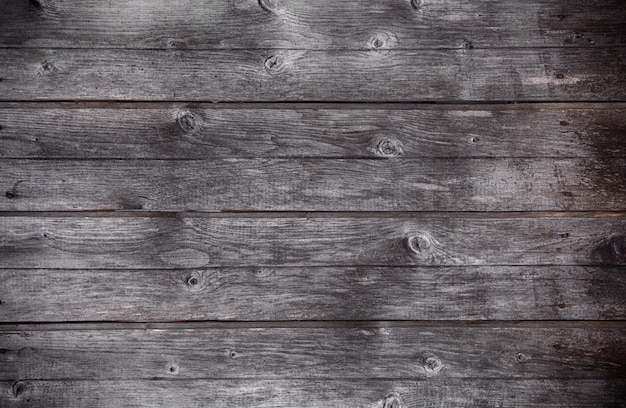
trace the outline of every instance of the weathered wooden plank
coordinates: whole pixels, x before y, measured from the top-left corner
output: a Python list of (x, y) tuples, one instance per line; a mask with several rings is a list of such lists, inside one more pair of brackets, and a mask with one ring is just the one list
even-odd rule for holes
[(601, 109), (573, 105), (573, 109), (537, 107), (531, 110), (519, 109), (520, 105), (464, 106), (417, 105), (409, 109), (402, 106), (387, 108), (343, 108), (341, 104), (317, 108), (281, 107), (277, 109), (262, 109), (254, 105), (243, 108), (219, 108), (213, 104), (193, 106), (159, 104), (137, 109), (124, 108), (54, 107), (50, 108), (46, 103), (18, 107), (0, 107), (0, 158), (140, 158), (144, 159), (271, 158), (315, 157), (322, 158), (407, 157), (625, 157), (626, 109), (620, 104), (611, 104)]
[(109, 209), (126, 210), (131, 209), (181, 211), (525, 211), (552, 210), (626, 210), (626, 160), (622, 158), (586, 159), (465, 159), (423, 159), (390, 160), (302, 159), (260, 159), (170, 160), (46, 160), (10, 159), (0, 160), (0, 178), (5, 194), (0, 200), (0, 210), (18, 211), (93, 210)]
[(57, 49), (0, 49), (0, 100), (157, 100), (180, 101), (421, 101), (501, 101), (601, 101), (626, 99), (626, 47), (597, 49), (558, 49), (430, 50), (314, 51), (292, 50), (233, 50), (213, 51), (189, 50)]
[(350, 218), (324, 218), (174, 217), (29, 217), (0, 217), (0, 256), (3, 268), (189, 268), (217, 266), (256, 266), (279, 265), (300, 266), (387, 265), (562, 265), (623, 264), (626, 220), (623, 215), (599, 218), (574, 216), (526, 218), (495, 217), (461, 217), (427, 216), (415, 218), (376, 217)]
[(623, 268), (583, 267), (418, 267), (409, 268), (353, 267), (335, 268), (309, 267), (305, 268), (245, 268), (158, 270), (0, 270), (0, 322), (41, 322), (96, 321), (254, 320), (259, 321), (280, 320), (528, 320), (601, 319), (618, 320), (626, 317), (626, 272)]
[(0, 342), (2, 346), (0, 379), (10, 381), (29, 379), (226, 379), (230, 378), (263, 379), (405, 379), (448, 378), (492, 379), (624, 378), (626, 364), (626, 328), (506, 328), (456, 327), (452, 325), (414, 328), (390, 327), (377, 329), (361, 328), (310, 328), (193, 329), (28, 331), (0, 332)]
[(172, 2), (164, 0), (132, 0), (119, 4), (98, 1), (42, 0), (3, 0), (0, 18), (0, 46), (63, 47), (193, 48), (197, 49), (270, 48), (338, 49), (401, 48), (406, 49), (559, 46), (573, 46), (580, 47), (625, 44), (626, 8), (621, 0), (563, 2), (559, 0), (536, 0), (520, 2), (513, 0), (474, 2), (470, 1), (390, 0), (371, 2), (319, 0), (312, 4), (304, 0), (279, 1), (273, 0), (252, 0), (233, 4), (228, 2), (191, 0)]
[(528, 407), (558, 407), (617, 408), (626, 404), (626, 381), (621, 379), (571, 380), (504, 380), (500, 379), (427, 381), (353, 380), (349, 381), (327, 380), (233, 380), (197, 380), (177, 381), (155, 380), (56, 381), (30, 380), (15, 382), (0, 382), (0, 403), (5, 408), (62, 406), (68, 408), (100, 408), (174, 406), (194, 407), (227, 406), (264, 408), (287, 407), (317, 408), (326, 407), (410, 408), (463, 406), (468, 407), (501, 407), (505, 408)]

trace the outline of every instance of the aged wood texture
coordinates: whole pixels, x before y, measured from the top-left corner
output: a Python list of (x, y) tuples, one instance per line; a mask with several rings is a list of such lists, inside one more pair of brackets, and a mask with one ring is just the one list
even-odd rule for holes
[(467, 159), (416, 159), (371, 160), (353, 159), (261, 159), (169, 160), (164, 161), (142, 160), (0, 160), (0, 186), (5, 193), (0, 199), (0, 209), (14, 211), (101, 210), (236, 211), (521, 211), (548, 210), (626, 210), (626, 162), (625, 158), (583, 159)]
[(516, 267), (361, 267), (269, 267), (156, 270), (0, 270), (0, 322), (100, 321), (249, 320), (267, 321), (316, 320), (510, 320), (623, 319), (626, 315), (626, 272), (625, 268), (524, 266)]
[(0, 332), (2, 346), (0, 379), (8, 381), (31, 379), (61, 380), (66, 379), (226, 379), (231, 378), (254, 379), (427, 379), (431, 378), (504, 379), (576, 379), (623, 378), (626, 365), (625, 329), (622, 324), (612, 327), (580, 328), (540, 328), (448, 327), (442, 326), (366, 328), (284, 328), (152, 330), (85, 330)]
[(428, 216), (413, 218), (386, 217), (328, 218), (178, 217), (131, 217), (127, 218), (10, 216), (0, 217), (0, 254), (3, 268), (172, 268), (194, 268), (218, 266), (249, 266), (282, 265), (288, 266), (406, 265), (624, 265), (626, 217), (620, 215), (600, 217), (563, 216), (557, 217), (511, 217), (506, 215), (481, 217), (456, 217)]
[(3, 0), (3, 12), (0, 16), (0, 46), (23, 47), (149, 48), (238, 49), (269, 48), (342, 49), (400, 48), (405, 49), (436, 48), (537, 47), (589, 47), (611, 45), (625, 45), (626, 6), (619, 0), (565, 2), (560, 0), (482, 1), (385, 0), (373, 2), (318, 0), (313, 3), (305, 0), (250, 0), (233, 2), (190, 0), (172, 2), (165, 0), (128, 0), (121, 4), (98, 1), (44, 0)]
[(589, 380), (513, 380), (491, 379), (486, 380), (454, 379), (418, 381), (402, 380), (266, 380), (231, 379), (227, 380), (110, 380), (92, 381), (70, 380), (56, 381), (32, 380), (0, 382), (0, 404), (7, 408), (62, 406), (66, 408), (117, 408), (121, 406), (132, 408), (163, 406), (181, 406), (193, 408), (212, 406), (227, 406), (264, 408), (287, 407), (316, 408), (320, 407), (415, 408), (461, 406), (500, 407), (504, 408), (529, 407), (619, 408), (626, 404), (626, 381), (619, 379)]
[(539, 158), (543, 157), (576, 158), (626, 157), (626, 145), (623, 140), (626, 129), (626, 109), (623, 104), (499, 105), (448, 106), (430, 105), (380, 105), (368, 109), (367, 105), (345, 107), (341, 104), (302, 107), (295, 105), (277, 107), (252, 105), (222, 107), (211, 104), (144, 104), (137, 109), (135, 104), (91, 108), (89, 104), (48, 105), (36, 103), (25, 105), (0, 104), (0, 158), (108, 158), (131, 159), (296, 158), (394, 158), (513, 157)]
[(0, 100), (95, 100), (242, 101), (466, 101), (617, 101), (626, 99), (626, 47), (613, 47), (598, 49), (579, 48), (559, 49), (423, 50), (319, 51), (295, 50), (201, 50), (49, 49), (0, 49)]

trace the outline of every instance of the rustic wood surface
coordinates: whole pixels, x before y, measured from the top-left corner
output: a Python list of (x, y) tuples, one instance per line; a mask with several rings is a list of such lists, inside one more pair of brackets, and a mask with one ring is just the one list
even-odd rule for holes
[(236, 378), (259, 379), (429, 379), (433, 378), (500, 379), (574, 379), (623, 378), (626, 361), (626, 344), (622, 341), (626, 333), (624, 327), (567, 328), (549, 327), (516, 328), (428, 326), (421, 327), (347, 328), (262, 328), (110, 330), (0, 331), (3, 350), (0, 354), (3, 370), (0, 376), (1, 380), (31, 379), (64, 380), (87, 378), (92, 380), (151, 379), (221, 379)]
[(264, 267), (155, 270), (122, 270), (10, 269), (0, 270), (0, 320), (4, 322), (29, 321), (35, 322), (100, 321), (250, 320), (267, 321), (339, 320), (568, 320), (622, 319), (626, 311), (626, 275), (623, 268), (559, 266), (396, 267)]
[(465, 217), (461, 215), (409, 217), (304, 217), (298, 216), (277, 218), (240, 216), (214, 217), (182, 217), (176, 214), (159, 217), (122, 217), (0, 216), (0, 254), (4, 268), (54, 268), (77, 269), (104, 268), (191, 268), (233, 266), (338, 266), (371, 265), (389, 266), (436, 265), (624, 265), (624, 255), (626, 218), (620, 213), (599, 217), (555, 216), (518, 218), (498, 214), (486, 217)]
[(283, 0), (201, 1), (0, 0), (0, 407), (365, 407), (369, 408), (480, 407), (626, 407), (626, 3), (620, 0), (454, 0), (381, 0), (376, 2)]
[(0, 24), (0, 46), (29, 47), (245, 49), (261, 48), (342, 49), (398, 48), (405, 49), (435, 48), (566, 47), (595, 47), (626, 44), (623, 32), (626, 26), (626, 6), (619, 0), (565, 2), (561, 0), (525, 0), (478, 1), (386, 0), (370, 2), (318, 0), (314, 3), (304, 0), (253, 0), (236, 2), (189, 0), (173, 2), (165, 0), (128, 0), (121, 4), (98, 1), (44, 0), (4, 0)]
[(310, 104), (273, 107), (269, 104), (190, 104), (107, 104), (96, 107), (91, 104), (0, 104), (0, 158), (157, 159), (272, 158), (449, 158), (461, 157), (582, 158), (626, 157), (626, 145), (622, 142), (626, 129), (626, 106), (622, 104), (588, 104), (456, 105), (354, 105), (334, 104), (314, 105)]
[(491, 211), (588, 210), (626, 211), (626, 162), (625, 158), (579, 159), (505, 159), (491, 158), (473, 159), (421, 158), (384, 160), (358, 159), (242, 159), (186, 160), (112, 160), (0, 160), (0, 178), (5, 194), (0, 200), (0, 209), (14, 211), (95, 210), (234, 211)]
[(92, 381), (68, 380), (59, 381), (31, 380), (16, 382), (0, 382), (0, 404), (6, 408), (61, 406), (69, 408), (89, 408), (93, 407), (116, 408), (122, 406), (130, 408), (164, 406), (204, 407), (209, 406), (245, 406), (266, 408), (285, 407), (315, 408), (320, 407), (415, 408), (457, 406), (501, 407), (505, 408), (522, 407), (556, 407), (595, 408), (600, 407), (619, 408), (626, 403), (624, 391), (626, 383), (623, 379), (585, 380), (500, 380), (446, 379), (442, 381), (376, 380), (266, 380), (231, 379), (227, 380), (114, 380)]
[(390, 50), (326, 51), (265, 49), (245, 50), (141, 50), (119, 49), (30, 49), (0, 48), (0, 101), (46, 100), (217, 101), (237, 101), (344, 101), (348, 102), (395, 101), (620, 101), (626, 100), (626, 47), (595, 48), (418, 50)]

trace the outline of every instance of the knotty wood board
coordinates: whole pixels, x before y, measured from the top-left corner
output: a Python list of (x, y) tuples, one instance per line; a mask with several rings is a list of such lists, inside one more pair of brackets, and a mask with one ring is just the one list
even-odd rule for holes
[(0, 105), (0, 158), (50, 158), (189, 159), (239, 158), (367, 158), (390, 157), (415, 158), (498, 157), (540, 158), (545, 157), (576, 158), (626, 157), (626, 144), (622, 143), (626, 129), (626, 108), (621, 104), (563, 104), (555, 106), (497, 105), (444, 106), (436, 105), (379, 105), (369, 109), (367, 105), (346, 107), (342, 104), (314, 106), (294, 104), (286, 106), (260, 105), (255, 104), (242, 106), (203, 104), (131, 104), (94, 107), (83, 104), (56, 105), (32, 103), (25, 105)]
[(0, 49), (0, 101), (49, 100), (236, 101), (347, 101), (351, 102), (392, 101), (618, 101), (626, 99), (626, 47), (595, 49), (581, 48), (541, 49), (385, 50), (359, 51), (254, 50), (138, 50), (116, 49)]
[(0, 404), (6, 408), (60, 406), (70, 408), (87, 408), (96, 407), (109, 408), (128, 407), (181, 406), (188, 407), (227, 406), (265, 408), (286, 407), (316, 408), (322, 406), (327, 407), (408, 408), (462, 406), (494, 406), (506, 408), (521, 407), (579, 407), (596, 408), (600, 406), (617, 408), (626, 404), (624, 392), (626, 381), (619, 379), (591, 380), (505, 380), (499, 379), (477, 380), (414, 381), (364, 380), (245, 380), (232, 379), (228, 380), (192, 380), (178, 381), (154, 380), (54, 381), (32, 380), (16, 382), (0, 382)]
[(21, 47), (147, 48), (240, 49), (267, 48), (340, 49), (398, 48), (405, 49), (436, 48), (533, 47), (588, 47), (612, 45), (626, 45), (623, 33), (626, 26), (626, 8), (621, 0), (563, 2), (558, 0), (488, 1), (381, 0), (373, 2), (318, 0), (313, 3), (303, 0), (250, 0), (234, 2), (190, 0), (172, 2), (164, 0), (128, 0), (121, 4), (98, 1), (44, 0), (5, 0), (0, 18), (0, 46)]
[(490, 211), (626, 210), (626, 162), (625, 158), (583, 159), (469, 159), (421, 158), (384, 160), (308, 159), (223, 159), (190, 161), (116, 160), (0, 160), (0, 178), (5, 194), (0, 199), (0, 209), (12, 211), (96, 210), (241, 211)]
[(619, 265), (624, 263), (624, 233), (626, 219), (619, 213), (613, 216), (594, 217), (566, 216), (523, 217), (497, 214), (475, 217), (428, 215), (421, 217), (313, 217), (266, 218), (246, 217), (183, 217), (175, 214), (164, 217), (78, 217), (0, 216), (0, 256), (3, 268), (55, 268), (78, 269), (103, 268), (195, 268), (217, 266), (317, 266), (386, 265), (391, 266), (432, 265)]
[(311, 328), (194, 329), (176, 330), (161, 329), (143, 330), (81, 330), (0, 332), (2, 370), (0, 379), (10, 381), (25, 379), (63, 380), (72, 379), (108, 380), (161, 379), (325, 379), (329, 380), (462, 378), (471, 379), (592, 379), (623, 378), (626, 361), (626, 332), (623, 326), (608, 328), (530, 328), (452, 327), (389, 327), (377, 329)]
[(360, 320), (576, 320), (623, 319), (626, 314), (626, 274), (624, 268), (523, 266), (515, 267), (362, 267), (264, 267), (157, 270), (0, 270), (0, 322), (135, 321), (228, 320), (245, 321)]

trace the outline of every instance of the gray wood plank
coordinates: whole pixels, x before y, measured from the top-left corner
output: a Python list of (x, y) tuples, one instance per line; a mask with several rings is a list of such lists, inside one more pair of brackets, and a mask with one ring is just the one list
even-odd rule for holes
[(12, 381), (31, 379), (181, 379), (365, 379), (426, 379), (430, 378), (505, 379), (579, 379), (624, 378), (626, 363), (626, 330), (623, 325), (619, 328), (532, 328), (456, 327), (452, 325), (411, 328), (394, 327), (376, 328), (313, 328), (189, 329), (28, 331), (0, 332), (0, 342), (2, 346), (0, 380)]
[(348, 51), (260, 50), (187, 51), (181, 50), (0, 49), (0, 100), (155, 100), (178, 101), (419, 101), (501, 101), (613, 101), (626, 99), (626, 47), (597, 49), (529, 49), (396, 51), (392, 50)]
[(422, 158), (385, 160), (355, 159), (242, 159), (188, 160), (48, 160), (8, 159), (0, 160), (0, 178), (5, 197), (0, 197), (0, 210), (12, 211), (101, 210), (212, 211), (523, 211), (593, 210), (626, 211), (626, 162), (625, 158), (577, 159), (501, 159), (493, 158), (471, 159)]
[(417, 105), (409, 108), (402, 106), (367, 108), (345, 108), (342, 104), (311, 108), (298, 105), (268, 109), (250, 105), (239, 107), (201, 104), (196, 106), (157, 104), (135, 109), (135, 105), (91, 108), (81, 104), (51, 107), (47, 103), (0, 107), (0, 158), (138, 158), (145, 159), (283, 158), (306, 157), (328, 158), (399, 157), (408, 158), (443, 157), (626, 157), (626, 145), (622, 142), (626, 130), (626, 110), (622, 104), (596, 105), (567, 105), (555, 108), (537, 106), (527, 110), (525, 105), (473, 106)]
[(183, 217), (176, 215), (165, 217), (18, 217), (10, 216), (0, 217), (0, 256), (3, 268), (56, 268), (79, 269), (102, 268), (196, 268), (216, 266), (261, 266), (274, 265), (297, 266), (383, 265), (562, 265), (623, 264), (626, 218), (620, 214), (601, 218), (570, 216), (548, 217), (510, 217), (506, 215), (482, 217), (444, 216), (428, 216), (412, 218), (396, 217), (315, 218)]
[(452, 379), (421, 381), (359, 380), (346, 381), (334, 380), (235, 380), (202, 380), (168, 381), (151, 380), (59, 381), (27, 380), (16, 382), (0, 382), (0, 404), (6, 408), (59, 406), (68, 408), (169, 407), (188, 407), (227, 406), (265, 408), (286, 407), (319, 408), (323, 407), (414, 408), (459, 406), (468, 407), (498, 407), (507, 408), (530, 407), (620, 408), (626, 404), (626, 381), (621, 379), (569, 380), (456, 380)]
[(533, 320), (599, 319), (620, 320), (626, 316), (626, 272), (623, 268), (589, 267), (415, 267), (411, 268), (353, 267), (335, 268), (310, 267), (306, 268), (235, 268), (160, 270), (0, 270), (0, 322), (132, 321), (227, 320), (283, 321), (292, 320)]
[(91, 0), (78, 2), (69, 0), (3, 0), (0, 18), (0, 46), (23, 47), (86, 47), (230, 49), (237, 48), (363, 49), (376, 48), (459, 48), (561, 46), (583, 47), (625, 44), (626, 8), (621, 0), (563, 2), (559, 0), (527, 0), (475, 1), (385, 0), (373, 2), (318, 0), (313, 4), (304, 0), (254, 0), (236, 2), (189, 0), (173, 2), (165, 0), (127, 0), (122, 4)]

